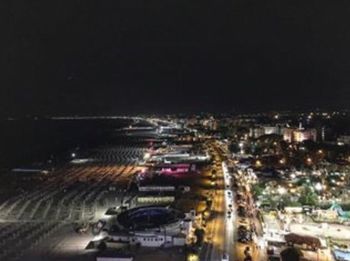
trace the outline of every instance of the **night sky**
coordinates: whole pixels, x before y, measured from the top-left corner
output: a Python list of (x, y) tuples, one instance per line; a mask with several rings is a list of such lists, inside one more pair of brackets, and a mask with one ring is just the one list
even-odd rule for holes
[(275, 0), (218, 0), (214, 1), (184, 0), (170, 0), (82, 1), (14, 0), (1, 2), (1, 48), (0, 113), (6, 115), (39, 114), (94, 114), (191, 112), (206, 111), (221, 112), (239, 110), (260, 110), (323, 107), (348, 107), (347, 102), (350, 98), (350, 0), (295, 0), (291, 1)]

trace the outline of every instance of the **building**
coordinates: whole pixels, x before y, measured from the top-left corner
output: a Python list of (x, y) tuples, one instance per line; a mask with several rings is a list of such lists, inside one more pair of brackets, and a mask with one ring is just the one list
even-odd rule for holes
[(187, 241), (187, 237), (191, 236), (192, 224), (196, 213), (187, 213), (185, 214), (177, 210), (166, 207), (156, 206), (144, 206), (130, 209), (119, 213), (113, 221), (108, 226), (108, 244), (110, 245), (114, 243), (126, 243), (132, 245), (139, 245), (143, 247), (161, 247), (184, 246)]
[(337, 142), (338, 144), (345, 145), (350, 145), (350, 135), (342, 135), (338, 137)]
[(306, 129), (304, 128), (300, 125), (299, 128), (284, 128), (282, 132), (283, 134), (283, 139), (288, 142), (298, 142), (296, 143), (302, 142), (306, 140), (310, 140), (316, 142), (317, 140), (317, 130), (313, 128)]
[(284, 128), (283, 131), (283, 140), (287, 141), (288, 142), (292, 142), (293, 140), (293, 133), (295, 129), (293, 128)]
[(264, 135), (265, 135), (265, 131), (264, 128), (263, 128), (259, 126), (258, 127), (254, 127), (250, 128), (249, 132), (249, 136), (252, 138), (258, 138)]
[(253, 138), (258, 138), (264, 135), (271, 135), (275, 134), (276, 135), (282, 135), (283, 131), (283, 126), (279, 124), (275, 125), (261, 125), (250, 128), (250, 131), (249, 136)]
[(135, 198), (136, 202), (135, 202), (137, 206), (148, 205), (168, 205), (174, 202), (176, 198), (175, 197), (175, 191), (146, 191), (144, 192), (138, 192), (137, 196)]
[(276, 125), (274, 126), (263, 126), (264, 132), (265, 135), (269, 135), (273, 134), (280, 135), (282, 134), (281, 130), (281, 126), (280, 125)]
[(210, 119), (203, 119), (202, 121), (202, 125), (205, 129), (214, 131), (218, 129), (218, 124), (217, 120), (213, 117), (208, 118)]
[(117, 234), (110, 235), (111, 239), (108, 243), (109, 246), (112, 246), (113, 242), (123, 242), (127, 243), (131, 245), (139, 245), (143, 247), (163, 247), (184, 246), (186, 243), (186, 235), (184, 234), (171, 235), (171, 234), (167, 235), (166, 233), (162, 232), (156, 233), (158, 232), (136, 232), (129, 235), (125, 235)]

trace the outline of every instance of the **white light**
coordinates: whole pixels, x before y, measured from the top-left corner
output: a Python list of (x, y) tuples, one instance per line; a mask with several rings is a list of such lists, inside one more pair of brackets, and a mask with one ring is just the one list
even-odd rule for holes
[(149, 154), (148, 152), (144, 154), (144, 160), (145, 160), (149, 159), (151, 155), (150, 156), (150, 152)]
[(287, 192), (285, 188), (283, 187), (279, 187), (278, 189), (278, 193), (282, 195), (286, 193)]
[(321, 191), (322, 189), (322, 187), (321, 183), (317, 183), (315, 186), (315, 188), (317, 191)]
[(100, 241), (105, 238), (105, 234), (104, 236), (103, 233), (100, 234), (94, 237), (92, 241), (97, 242), (95, 241)]
[(76, 156), (76, 153), (72, 153), (71, 156), (73, 158), (77, 157)]

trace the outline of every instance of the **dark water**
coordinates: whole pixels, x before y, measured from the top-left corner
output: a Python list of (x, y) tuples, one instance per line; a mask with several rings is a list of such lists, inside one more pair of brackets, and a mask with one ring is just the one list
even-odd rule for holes
[(114, 130), (118, 128), (128, 126), (133, 121), (125, 119), (110, 119), (76, 120), (28, 119), (20, 120), (4, 120), (0, 121), (0, 167), (3, 168), (23, 166), (27, 166), (33, 162), (46, 162), (50, 159), (54, 161), (64, 160), (74, 150), (78, 148), (82, 151), (87, 148), (112, 143), (116, 140), (113, 137)]

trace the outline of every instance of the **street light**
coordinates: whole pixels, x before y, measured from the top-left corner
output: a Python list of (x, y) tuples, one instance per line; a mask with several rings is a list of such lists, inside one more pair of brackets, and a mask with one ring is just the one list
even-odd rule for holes
[(244, 152), (243, 148), (244, 146), (243, 142), (240, 142), (239, 145), (240, 149), (240, 153), (243, 154)]
[(321, 183), (317, 183), (315, 184), (315, 188), (317, 191), (321, 191), (322, 189), (323, 188)]
[(187, 260), (188, 261), (198, 261), (199, 260), (198, 255), (194, 254), (189, 254)]
[(282, 195), (286, 193), (287, 192), (285, 188), (283, 187), (279, 187), (277, 190), (280, 195)]
[(260, 160), (257, 160), (256, 162), (256, 166), (259, 167), (263, 166), (262, 165), (262, 164)]

